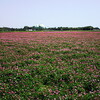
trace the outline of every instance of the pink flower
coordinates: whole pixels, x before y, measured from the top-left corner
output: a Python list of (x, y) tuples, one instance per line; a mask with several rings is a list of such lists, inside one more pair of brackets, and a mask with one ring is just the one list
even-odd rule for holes
[(15, 94), (17, 92), (11, 91), (9, 92), (7, 93), (9, 94)]
[(79, 97), (83, 95), (81, 94), (78, 95)]

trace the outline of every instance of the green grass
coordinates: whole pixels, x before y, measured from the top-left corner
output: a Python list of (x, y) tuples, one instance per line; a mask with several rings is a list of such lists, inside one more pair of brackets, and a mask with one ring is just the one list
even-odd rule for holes
[[(65, 39), (67, 41), (71, 40), (70, 41), (70, 43), (66, 42), (65, 41), (60, 43), (56, 40), (55, 39), (56, 43), (51, 43), (45, 44), (36, 42), (32, 42), (29, 44), (10, 42), (0, 42), (0, 47), (2, 48), (0, 51), (1, 52), (0, 57), (0, 87), (0, 100), (99, 100), (100, 98), (99, 90), (100, 82), (99, 78), (100, 72), (99, 74), (100, 66), (100, 54), (99, 49), (100, 51), (99, 45), (100, 41), (98, 39), (97, 41), (93, 40), (92, 41), (86, 40), (81, 44), (74, 44), (74, 38), (70, 39)], [(94, 51), (90, 49), (90, 48), (94, 48)]]

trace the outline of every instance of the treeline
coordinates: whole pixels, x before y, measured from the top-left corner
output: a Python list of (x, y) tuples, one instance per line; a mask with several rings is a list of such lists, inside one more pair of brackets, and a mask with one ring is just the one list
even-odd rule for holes
[(34, 26), (30, 27), (28, 26), (24, 26), (24, 28), (14, 28), (4, 27), (0, 27), (0, 32), (9, 31), (37, 31), (46, 30), (48, 29), (40, 26)]
[(0, 27), (0, 32), (4, 32), (7, 31), (5, 32), (9, 31), (7, 32), (12, 31), (24, 31), (23, 28), (14, 28), (4, 27)]
[(40, 31), (45, 30), (50, 31), (48, 30), (52, 31), (51, 30), (57, 31), (55, 30), (60, 31), (73, 30), (100, 30), (98, 27), (87, 26), (83, 27), (56, 27), (48, 28), (40, 26), (34, 26), (30, 27), (28, 26), (24, 26), (24, 28), (14, 28), (4, 27), (0, 27), (0, 32), (4, 32), (7, 31), (5, 32), (9, 31), (7, 32), (12, 31)]
[(50, 30), (100, 30), (98, 27), (86, 26), (84, 27), (59, 27), (55, 28), (57, 27), (53, 28), (47, 28)]

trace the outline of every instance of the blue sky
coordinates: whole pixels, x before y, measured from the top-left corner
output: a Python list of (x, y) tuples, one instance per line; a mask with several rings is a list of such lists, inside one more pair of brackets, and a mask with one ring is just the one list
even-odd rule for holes
[(88, 26), (99, 27), (100, 29), (100, 0), (0, 0), (0, 27), (5, 27), (3, 26), (10, 27), (14, 27), (18, 28), (26, 26), (34, 26), (39, 24), (43, 24), (47, 27), (57, 27), (61, 26), (66, 27), (77, 27)]

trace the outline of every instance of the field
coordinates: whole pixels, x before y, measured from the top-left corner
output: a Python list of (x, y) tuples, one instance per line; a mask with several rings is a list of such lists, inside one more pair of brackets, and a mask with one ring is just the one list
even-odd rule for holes
[(52, 32), (54, 31), (50, 32), (16, 32), (4, 33), (0, 33), (0, 87), (0, 100), (100, 100), (100, 32), (74, 31), (58, 31)]

